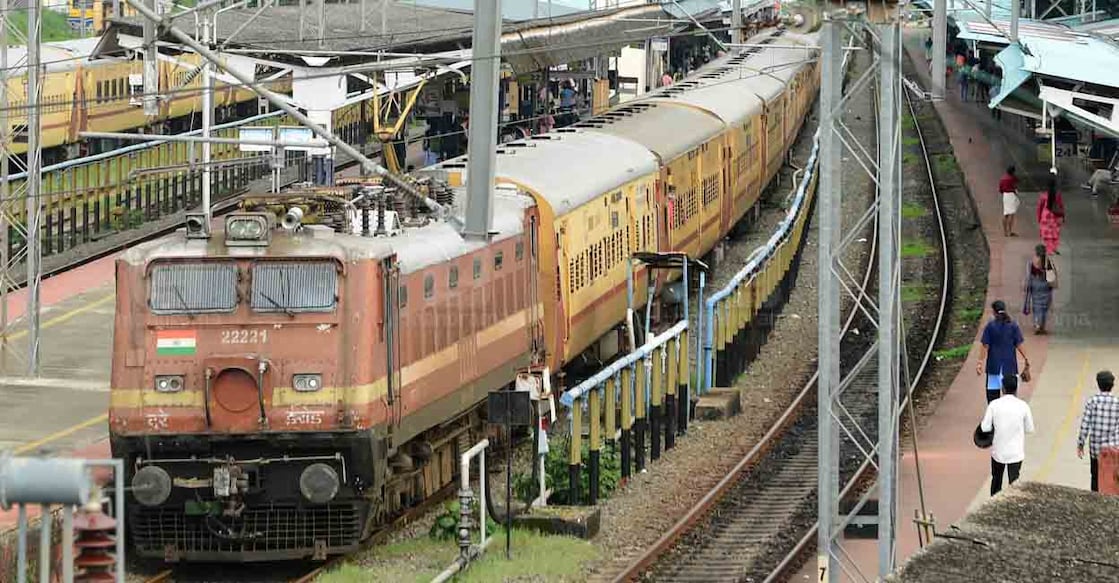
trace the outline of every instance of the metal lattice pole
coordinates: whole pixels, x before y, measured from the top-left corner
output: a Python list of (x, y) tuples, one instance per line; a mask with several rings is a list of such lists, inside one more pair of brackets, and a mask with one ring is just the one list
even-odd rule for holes
[(878, 239), (879, 265), (878, 424), (879, 450), (878, 477), (879, 490), (878, 565), (879, 581), (883, 579), (893, 571), (895, 553), (897, 420), (900, 371), (900, 262), (899, 257), (901, 177), (900, 158), (900, 31), (896, 22), (879, 26), (881, 45), (879, 120), (879, 235)]
[[(822, 32), (820, 119), (820, 176), (818, 202), (820, 238), (819, 282), (818, 479), (818, 564), (820, 581), (837, 582), (842, 578), (870, 580), (843, 548), (843, 532), (873, 493), (878, 493), (878, 580), (891, 573), (895, 565), (897, 422), (902, 337), (900, 323), (900, 152), (901, 46), (898, 22), (872, 26), (860, 16), (837, 15), (825, 20)], [(852, 167), (864, 169), (878, 186), (873, 205), (852, 224), (841, 224), (842, 165), (845, 154), (856, 160)], [(840, 459), (850, 459), (853, 454), (876, 465), (876, 485), (846, 511), (840, 513)], [(846, 297), (867, 323), (860, 325), (860, 335), (877, 341), (856, 363), (840, 368), (840, 304)], [(844, 266), (844, 258), (863, 230), (870, 228), (877, 216), (878, 294), (863, 289), (861, 270)], [(845, 123), (844, 112), (851, 103), (866, 102), (860, 93), (876, 85), (879, 93), (877, 147), (866, 147)], [(849, 31), (852, 43), (863, 42), (859, 57), (865, 67), (846, 88), (842, 84), (845, 61), (840, 32)], [(874, 412), (858, 413), (844, 399), (854, 388), (877, 393), (878, 404)], [(877, 418), (877, 432), (870, 420)]]
[[(211, 136), (213, 117), (213, 78), (212, 71), (213, 65), (209, 59), (203, 58), (201, 75), (202, 91), (202, 130), (201, 134), (204, 139)], [(207, 225), (211, 217), (212, 175), (212, 152), (211, 143), (204, 141), (202, 145), (202, 187), (201, 191), (202, 203), (202, 209), (205, 214)], [(212, 38), (211, 17), (210, 13), (202, 13), (201, 18), (201, 42), (208, 47), (213, 46), (214, 39)]]
[(9, 154), (12, 144), (10, 133), (9, 109), (8, 74), (9, 67), (8, 58), (8, 0), (0, 0), (0, 270), (4, 271), (0, 279), (0, 370), (6, 370), (10, 347), (8, 341), (9, 332), (8, 295), (10, 278), (8, 268), (10, 263), (9, 250), (9, 174)]
[(841, 146), (836, 134), (842, 88), (842, 70), (843, 52), (841, 42), (842, 23), (826, 18), (821, 31), (820, 149), (819, 193), (817, 202), (819, 233), (818, 290), (819, 331), (818, 428), (818, 567), (821, 581), (838, 581), (839, 570), (837, 561), (830, 551), (834, 523), (838, 516), (839, 477), (837, 452), (832, 447), (839, 442), (838, 428), (832, 423), (831, 410), (832, 395), (837, 392), (840, 371), (838, 338), (840, 331), (840, 288), (832, 270), (835, 255), (841, 240), (842, 161)]
[(29, 5), (28, 15), (27, 74), (27, 154), (26, 203), (27, 225), (26, 245), (27, 249), (26, 266), (27, 307), (26, 314), (28, 334), (28, 362), (27, 371), (30, 376), (38, 376), (40, 369), (40, 288), (41, 276), (40, 225), (41, 211), (40, 196), (42, 157), (40, 141), (41, 122), (40, 113), (41, 65), (41, 3), (33, 0)]

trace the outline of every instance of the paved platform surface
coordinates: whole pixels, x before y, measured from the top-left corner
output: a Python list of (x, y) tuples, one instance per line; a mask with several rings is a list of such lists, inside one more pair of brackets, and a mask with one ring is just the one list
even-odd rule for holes
[[(0, 449), (11, 449), (18, 455), (43, 452), (60, 453), (83, 447), (106, 436), (105, 415), (107, 408), (113, 313), (114, 255), (99, 260), (43, 281), (41, 289), (41, 376), (36, 379), (26, 378), (27, 334), (18, 324), (10, 338), (11, 350), (0, 356), (0, 398), (5, 405), (0, 410)], [(24, 316), (25, 290), (21, 290), (11, 295), (9, 302), (9, 316), (13, 321)]]
[[(1094, 199), (1078, 187), (1086, 173), (1072, 161), (1060, 162), (1060, 187), (1067, 209), (1067, 220), (1057, 261), (1062, 277), (1050, 315), (1051, 335), (1035, 336), (1028, 316), (1022, 316), (1024, 269), (1035, 245), (1040, 242), (1034, 213), (1038, 192), (1047, 176), (1048, 164), (1036, 161), (1037, 146), (1029, 137), (992, 118), (985, 104), (960, 103), (954, 82), (949, 85), (946, 100), (936, 104), (969, 188), (976, 200), (991, 256), (986, 306), (996, 299), (1004, 299), (1026, 333), (1025, 349), (1036, 379), (1022, 387), (1019, 394), (1030, 401), (1037, 431), (1028, 437), (1022, 479), (1088, 489), (1088, 461), (1075, 458), (1075, 440), (1084, 401), (1095, 391), (1094, 375), (1101, 368), (1119, 369), (1119, 281), (1111, 267), (1119, 263), (1119, 228), (1109, 225), (1106, 198)], [(974, 347), (948, 392), (918, 434), (920, 467), (926, 513), (934, 517), (939, 532), (946, 532), (989, 498), (989, 451), (975, 448), (970, 438), (986, 407), (982, 382), (975, 374), (978, 351)], [(921, 549), (913, 519), (921, 504), (912, 441), (903, 443), (898, 489), (897, 565)], [(1035, 180), (1025, 180), (1016, 228), (1019, 237), (1005, 238), (1001, 230), (1001, 202), (996, 191), (999, 177), (1010, 163)], [(866, 580), (875, 580), (878, 566), (875, 541), (848, 539), (843, 546)], [(907, 30), (905, 48), (916, 63), (922, 85), (930, 86), (922, 45), (928, 30)], [(793, 581), (815, 580), (814, 563), (797, 574)], [(863, 581), (848, 564), (843, 581)]]

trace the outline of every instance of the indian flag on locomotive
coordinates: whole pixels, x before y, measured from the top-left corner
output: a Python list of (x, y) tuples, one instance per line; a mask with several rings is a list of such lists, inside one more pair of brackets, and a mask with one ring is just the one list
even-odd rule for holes
[(192, 330), (163, 330), (157, 332), (157, 348), (156, 352), (158, 356), (187, 356), (196, 354), (196, 332)]

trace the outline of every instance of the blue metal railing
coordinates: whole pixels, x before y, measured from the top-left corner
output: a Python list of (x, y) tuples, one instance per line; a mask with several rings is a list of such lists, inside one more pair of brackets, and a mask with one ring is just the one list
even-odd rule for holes
[(747, 284), (761, 272), (769, 259), (775, 255), (781, 245), (793, 231), (801, 214), (808, 211), (811, 193), (809, 189), (813, 182), (818, 167), (819, 133), (814, 136), (814, 145), (802, 179), (789, 210), (777, 229), (766, 242), (752, 253), (745, 266), (737, 272), (728, 284), (710, 296), (702, 307), (703, 358), (698, 369), (700, 394), (706, 393), (711, 389), (714, 377), (715, 310), (717, 306), (743, 285)]

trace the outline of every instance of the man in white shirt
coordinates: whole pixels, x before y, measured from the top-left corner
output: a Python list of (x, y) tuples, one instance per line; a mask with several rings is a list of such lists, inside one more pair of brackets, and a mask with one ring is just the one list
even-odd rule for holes
[(991, 473), (992, 477), (990, 491), (992, 497), (1001, 490), (1004, 470), (1008, 475), (1010, 485), (1018, 479), (1025, 452), (1025, 434), (1034, 432), (1034, 425), (1029, 405), (1017, 397), (1018, 380), (1013, 374), (1003, 377), (1002, 396), (988, 404), (984, 417), (981, 423), (981, 429), (986, 432), (994, 431), (991, 452)]

